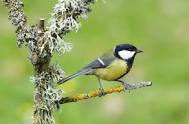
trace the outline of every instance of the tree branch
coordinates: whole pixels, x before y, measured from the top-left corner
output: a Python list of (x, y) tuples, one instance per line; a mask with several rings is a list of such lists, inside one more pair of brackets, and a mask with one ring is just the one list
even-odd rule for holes
[[(76, 102), (87, 99), (97, 97), (101, 95), (101, 91), (99, 90), (94, 90), (96, 91), (92, 91), (88, 93), (84, 93), (78, 94), (72, 96), (64, 97), (58, 102), (61, 104), (63, 104), (72, 102)], [(128, 91), (140, 88), (147, 87), (152, 85), (152, 82), (140, 82), (142, 83), (134, 84), (129, 84), (132, 86), (130, 87), (129, 88), (122, 85), (121, 86), (117, 86), (110, 88), (104, 89), (104, 95), (108, 95), (109, 94), (123, 92), (124, 90), (124, 92), (128, 90)]]
[(56, 109), (58, 105), (57, 101), (58, 101), (62, 98), (60, 90), (56, 89), (55, 85), (59, 80), (63, 78), (63, 70), (59, 66), (50, 64), (51, 59), (54, 52), (62, 53), (67, 52), (71, 50), (71, 44), (64, 41), (63, 38), (66, 34), (72, 31), (77, 31), (79, 27), (79, 23), (78, 21), (79, 17), (84, 16), (90, 11), (90, 4), (94, 0), (59, 0), (55, 6), (53, 10), (51, 18), (50, 18), (48, 26), (45, 29), (44, 19), (40, 19), (39, 24), (31, 27), (27, 27), (27, 22), (26, 17), (23, 10), (24, 5), (21, 0), (4, 0), (4, 3), (8, 9), (9, 13), (9, 19), (16, 28), (17, 42), (19, 47), (23, 45), (28, 46), (29, 50), (29, 58), (34, 68), (35, 74), (31, 79), (35, 85), (34, 98), (34, 124), (54, 124), (55, 122), (52, 112)]
[(5, 5), (8, 9), (9, 13), (8, 12), (9, 18), (9, 19), (16, 28), (17, 44), (20, 48), (23, 45), (28, 45), (29, 42), (34, 40), (35, 38), (36, 37), (32, 34), (34, 33), (32, 28), (28, 27), (27, 24), (27, 19), (24, 13), (24, 9), (23, 11), (24, 6), (23, 2), (20, 0), (5, 0), (3, 1)]
[(4, 0), (4, 2), (9, 11), (9, 19), (11, 20), (12, 24), (16, 26), (17, 27), (21, 27), (22, 29), (23, 25), (26, 25), (26, 17), (23, 10), (24, 4), (23, 5), (22, 1), (18, 0)]
[(64, 36), (68, 33), (72, 31), (78, 31), (80, 27), (79, 19), (80, 17), (85, 18), (86, 18), (88, 13), (91, 11), (90, 6), (92, 2), (93, 4), (95, 0), (59, 0), (57, 4), (54, 7), (51, 18), (49, 19), (49, 23), (47, 27), (49, 34), (48, 32), (49, 46), (50, 44), (49, 48), (51, 52), (56, 52), (61, 53), (68, 52), (71, 50), (72, 46), (71, 44), (64, 41)]

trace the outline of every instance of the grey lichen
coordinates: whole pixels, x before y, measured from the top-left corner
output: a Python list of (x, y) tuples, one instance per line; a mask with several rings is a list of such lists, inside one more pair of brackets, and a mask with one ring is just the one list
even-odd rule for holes
[(32, 34), (32, 29), (30, 29), (27, 25), (27, 20), (23, 10), (24, 5), (22, 1), (20, 0), (4, 0), (4, 2), (7, 7), (9, 11), (9, 19), (16, 28), (17, 44), (20, 48), (23, 45), (28, 45), (28, 43), (32, 41), (33, 42), (36, 37), (33, 35)]
[(35, 85), (34, 97), (35, 109), (34, 116), (37, 116), (33, 118), (35, 122), (40, 122), (40, 124), (54, 124), (55, 122), (52, 114), (53, 110), (58, 109), (59, 107), (59, 102), (57, 101), (60, 101), (62, 97), (62, 91), (58, 89), (55, 88), (57, 80), (64, 78), (62, 77), (64, 72), (58, 65), (52, 65), (54, 66), (50, 66), (48, 72), (43, 72), (31, 78), (32, 81)]
[(3, 0), (8, 9), (9, 13), (9, 19), (16, 28), (17, 43), (19, 47), (23, 46), (27, 46), (29, 49), (29, 58), (33, 66), (35, 71), (35, 75), (31, 79), (35, 86), (34, 97), (35, 110), (34, 111), (34, 124), (54, 124), (55, 122), (52, 114), (55, 109), (59, 108), (59, 102), (62, 98), (62, 92), (56, 88), (56, 82), (62, 79), (64, 75), (64, 71), (57, 65), (50, 64), (52, 56), (54, 52), (62, 53), (69, 52), (72, 48), (72, 44), (64, 41), (64, 36), (71, 31), (78, 31), (80, 27), (79, 17), (86, 18), (88, 12), (90, 12), (90, 4), (94, 2), (94, 0), (59, 0), (55, 6), (53, 10), (52, 14), (47, 27), (44, 26), (44, 20), (42, 19), (40, 20), (38, 25), (32, 26), (31, 27), (27, 25), (27, 20), (23, 10), (24, 5), (21, 0)]
[(93, 0), (59, 0), (57, 4), (56, 4), (54, 8), (47, 28), (49, 33), (48, 34), (49, 43), (49, 47), (52, 53), (54, 51), (60, 53), (68, 52), (71, 50), (72, 46), (71, 44), (64, 41), (64, 36), (71, 31), (78, 31), (80, 27), (80, 23), (78, 21), (79, 17), (83, 17), (84, 18), (86, 17), (88, 12), (90, 12), (90, 4), (94, 2)]

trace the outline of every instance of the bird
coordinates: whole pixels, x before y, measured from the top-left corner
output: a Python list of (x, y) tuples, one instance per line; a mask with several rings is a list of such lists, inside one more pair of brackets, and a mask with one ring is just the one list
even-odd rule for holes
[(115, 47), (106, 52), (96, 59), (92, 61), (92, 62), (85, 66), (75, 73), (58, 81), (58, 84), (62, 84), (78, 76), (83, 75), (93, 75), (97, 77), (99, 84), (100, 96), (103, 96), (104, 94), (104, 90), (102, 85), (101, 80), (112, 81), (120, 82), (123, 86), (124, 85), (127, 89), (132, 86), (131, 85), (121, 80), (121, 78), (128, 74), (131, 69), (132, 68), (135, 57), (137, 54), (143, 52), (143, 51), (135, 47), (134, 45), (130, 44), (117, 44), (119, 45), (115, 45)]

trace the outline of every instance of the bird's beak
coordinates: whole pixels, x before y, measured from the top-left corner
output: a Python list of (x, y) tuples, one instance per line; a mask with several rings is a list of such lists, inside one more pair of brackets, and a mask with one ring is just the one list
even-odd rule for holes
[(137, 49), (136, 53), (140, 53), (144, 51)]

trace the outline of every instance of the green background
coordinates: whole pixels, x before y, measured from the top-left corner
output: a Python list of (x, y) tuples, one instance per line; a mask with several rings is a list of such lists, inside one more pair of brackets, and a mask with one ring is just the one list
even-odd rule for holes
[[(189, 10), (187, 0), (106, 0), (105, 3), (100, 0), (92, 7), (93, 11), (89, 15), (87, 20), (80, 19), (82, 26), (79, 31), (68, 34), (65, 39), (73, 43), (74, 47), (72, 51), (61, 56), (55, 55), (52, 62), (60, 64), (64, 69), (67, 75), (73, 73), (98, 56), (108, 49), (119, 43), (132, 43), (145, 52), (137, 56), (132, 70), (125, 79), (129, 82), (148, 81), (152, 81), (154, 86), (125, 93), (114, 94), (100, 98), (96, 98), (82, 101), (77, 103), (64, 104), (59, 111), (55, 113), (56, 119), (59, 124), (141, 124), (188, 124), (189, 122), (189, 47), (189, 21), (187, 18)], [(29, 77), (33, 75), (32, 67), (28, 59), (28, 53), (26, 48), (18, 49), (16, 45), (16, 39), (13, 27), (7, 19), (7, 10), (1, 2), (0, 7), (0, 89), (0, 124), (32, 124), (33, 98), (33, 84), (29, 81)], [(25, 11), (30, 24), (35, 24), (40, 17), (49, 18), (53, 5), (57, 2), (54, 0), (25, 0)], [(98, 84), (95, 77), (85, 76), (81, 76), (60, 87), (65, 91), (65, 95), (90, 91), (98, 88)], [(104, 87), (110, 87), (116, 85), (116, 83), (103, 81)]]

